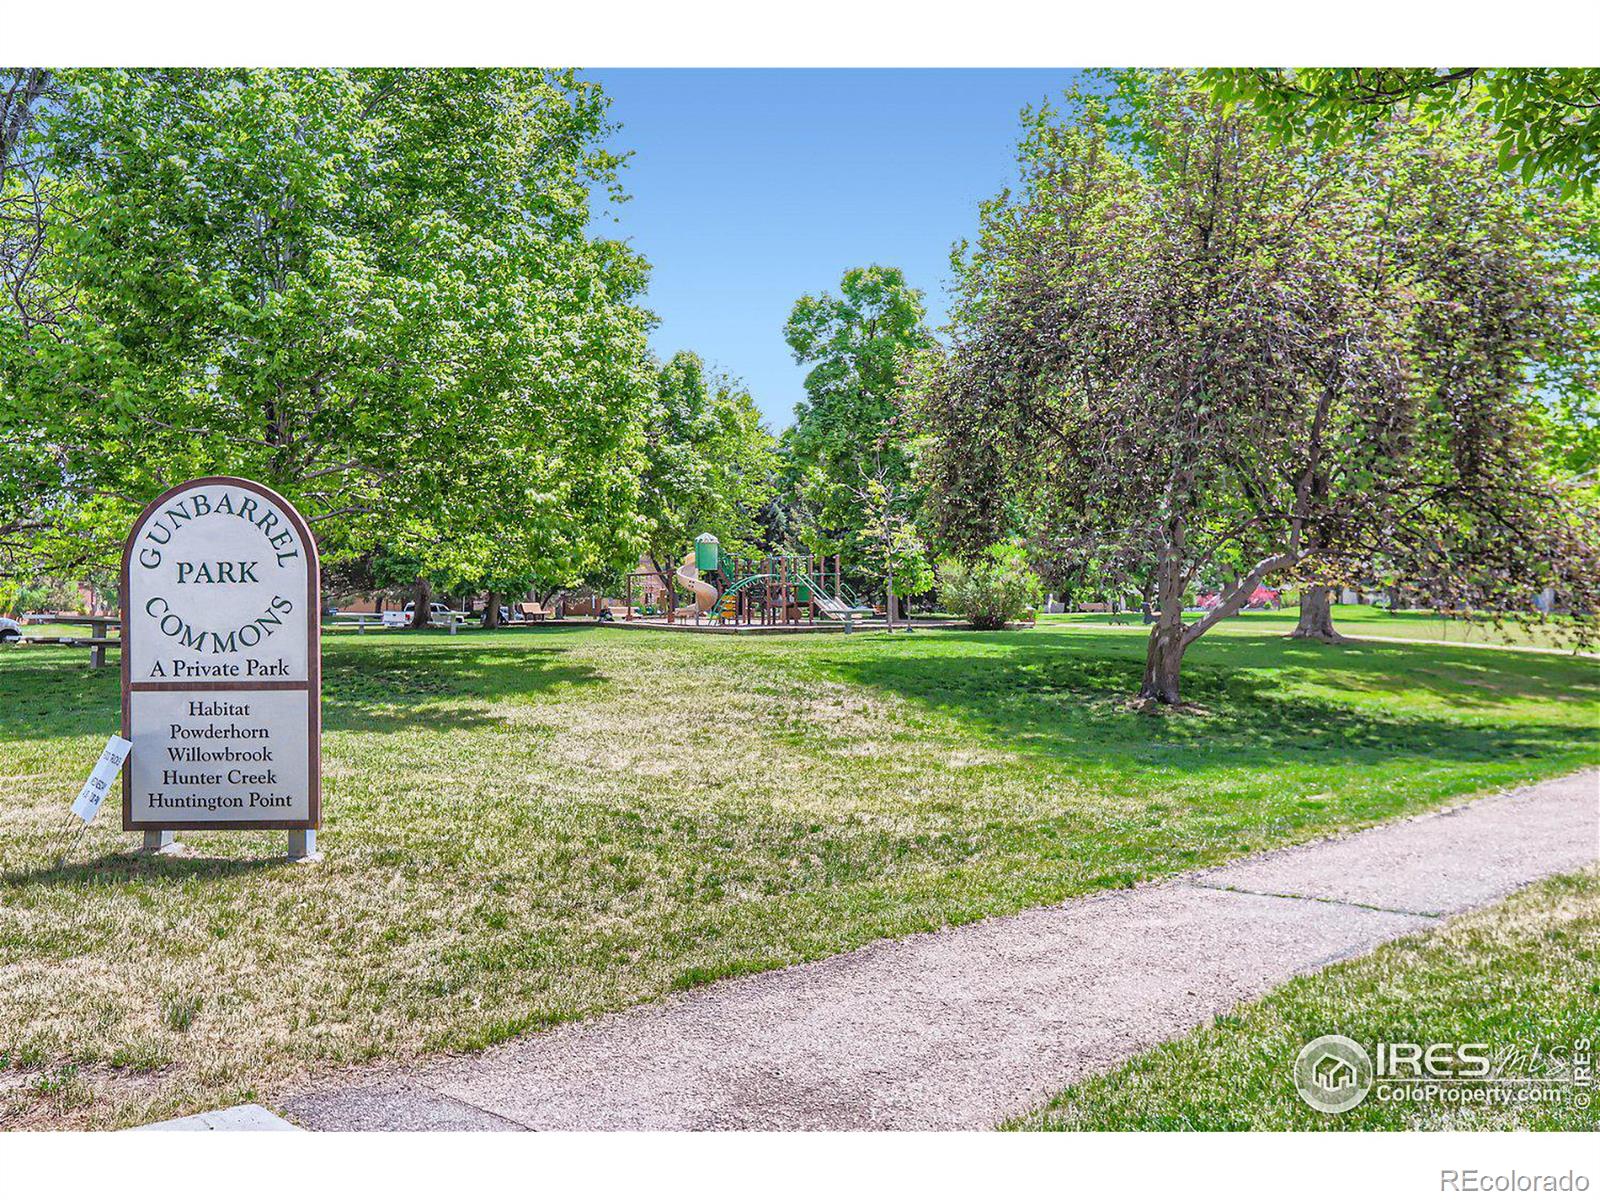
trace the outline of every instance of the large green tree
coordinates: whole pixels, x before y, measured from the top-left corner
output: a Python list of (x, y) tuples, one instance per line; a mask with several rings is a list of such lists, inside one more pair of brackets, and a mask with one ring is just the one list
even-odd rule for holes
[[(837, 291), (803, 296), (795, 303), (784, 334), (797, 362), (810, 367), (805, 379), (806, 400), (796, 406), (795, 422), (782, 439), (792, 508), (789, 531), (820, 553), (841, 553), (858, 564), (880, 558), (880, 537), (868, 534), (868, 526), (881, 530), (886, 520), (899, 526), (915, 520), (920, 500), (912, 479), (910, 446), (899, 411), (903, 368), (911, 355), (932, 345), (921, 292), (909, 285), (900, 269), (877, 265), (846, 270)], [(885, 495), (894, 498), (887, 512), (879, 504)]]
[(635, 254), (588, 234), (592, 189), (614, 186), (616, 158), (604, 148), (607, 101), (596, 86), (565, 72), (506, 70), (87, 70), (56, 73), (59, 99), (37, 118), (34, 143), (67, 194), (47, 232), (43, 272), (73, 305), (13, 340), (0, 383), (0, 424), (67, 460), (74, 520), (55, 524), (108, 557), (138, 504), (182, 477), (223, 472), (252, 476), (280, 490), (307, 514), (332, 559), (382, 546), (440, 577), (468, 577), (490, 559), (575, 573), (594, 558), (621, 560), (640, 532), (633, 515), (640, 425), (649, 376), (639, 295), (646, 270)]
[(1248, 102), (1268, 129), (1280, 136), (1308, 136), (1321, 143), (1379, 131), (1397, 109), (1429, 119), (1471, 111), (1497, 146), (1500, 166), (1518, 171), (1527, 183), (1540, 178), (1554, 180), (1568, 196), (1579, 191), (1591, 194), (1600, 175), (1600, 69), (1569, 68), (1278, 68), (1212, 69), (1200, 73), (1214, 95), (1228, 104)]
[(699, 533), (712, 532), (733, 552), (753, 551), (762, 534), (761, 516), (773, 496), (777, 467), (775, 443), (748, 391), (737, 381), (708, 370), (700, 356), (681, 350), (659, 368), (644, 431), (640, 499), (645, 555), (668, 595), (673, 595), (673, 572)]
[[(1246, 104), (1277, 139), (1306, 139), (1320, 145), (1369, 137), (1386, 128), (1397, 114), (1432, 122), (1461, 113), (1473, 113), (1498, 149), (1498, 164), (1527, 182), (1550, 186), (1583, 206), (1551, 250), (1586, 261), (1600, 259), (1600, 209), (1596, 208), (1595, 182), (1600, 179), (1600, 70), (1589, 68), (1461, 68), (1214, 68), (1199, 73), (1203, 83), (1228, 106)], [(1535, 414), (1543, 428), (1546, 453), (1554, 468), (1594, 502), (1600, 460), (1600, 402), (1586, 361), (1575, 372), (1550, 372), (1550, 385), (1541, 394), (1545, 411)], [(1600, 325), (1600, 272), (1590, 272), (1578, 285), (1590, 321)], [(1310, 624), (1331, 630), (1322, 593), (1312, 593), (1318, 600)]]
[[(48, 172), (37, 134), (40, 114), (60, 92), (53, 72), (40, 68), (0, 68), (0, 365), (14, 361), (34, 327), (59, 315), (63, 298), (41, 280), (42, 253), (62, 189), (60, 180)], [(38, 562), (37, 542), (60, 517), (64, 479), (69, 469), (56, 447), (39, 439), (21, 422), (0, 420), (0, 580), (30, 576)], [(0, 372), (0, 406), (5, 405), (6, 380)]]
[[(930, 358), (918, 400), (935, 441), (928, 459), (942, 525), (955, 541), (990, 542), (1019, 501), (1054, 542), (1151, 581), (1153, 621), (1141, 696), (1177, 703), (1185, 649), (1242, 606), (1265, 577), (1322, 579), (1339, 572), (1403, 582), (1440, 606), (1524, 609), (1546, 584), (1583, 610), (1594, 611), (1595, 531), (1551, 483), (1531, 415), (1545, 369), (1570, 365), (1586, 337), (1574, 277), (1593, 266), (1550, 254), (1573, 211), (1500, 172), (1477, 125), (1398, 121), (1362, 144), (1312, 147), (1275, 141), (1246, 109), (1230, 111), (1178, 75), (1145, 77), (1120, 117), (1086, 97), (1070, 120), (1036, 113), (1025, 142), (1023, 187), (985, 207), (981, 242), (961, 278), (952, 351)], [(1221, 577), (1221, 604), (1196, 620), (1184, 615), (1184, 597), (1199, 581)]]

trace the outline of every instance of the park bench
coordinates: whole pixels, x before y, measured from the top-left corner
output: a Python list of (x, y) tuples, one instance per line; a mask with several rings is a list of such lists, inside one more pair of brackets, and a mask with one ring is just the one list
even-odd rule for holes
[(108, 635), (111, 627), (121, 628), (121, 617), (105, 616), (82, 616), (62, 614), (28, 614), (23, 620), (33, 622), (85, 626), (90, 630), (89, 636), (67, 635), (62, 636), (24, 637), (22, 642), (38, 644), (56, 644), (90, 649), (90, 668), (103, 668), (106, 664), (105, 648), (121, 646), (121, 638)]
[(106, 647), (121, 647), (121, 639), (116, 637), (75, 637), (65, 640), (65, 644), (77, 647), (87, 647), (90, 651), (90, 668), (103, 668), (106, 664)]
[(90, 668), (103, 668), (106, 664), (105, 651), (106, 647), (121, 647), (121, 639), (116, 637), (84, 637), (72, 635), (61, 636), (26, 636), (20, 639), (20, 645), (55, 645), (90, 649)]
[(543, 621), (551, 615), (549, 611), (536, 603), (524, 603), (516, 604), (515, 609), (524, 621)]
[(364, 633), (369, 625), (382, 627), (389, 622), (384, 621), (385, 613), (348, 612), (331, 614), (327, 619), (330, 624), (343, 625), (354, 623), (360, 633)]

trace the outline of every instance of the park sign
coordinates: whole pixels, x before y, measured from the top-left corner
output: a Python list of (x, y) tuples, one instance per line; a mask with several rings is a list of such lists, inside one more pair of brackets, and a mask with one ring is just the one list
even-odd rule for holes
[(123, 828), (146, 831), (146, 847), (158, 848), (183, 829), (288, 829), (291, 856), (314, 854), (314, 831), (320, 824), (320, 601), (317, 550), (304, 519), (281, 496), (257, 483), (230, 477), (208, 477), (181, 484), (152, 501), (137, 518), (124, 548), (121, 577), (122, 613), (123, 736), (133, 743), (123, 781)]

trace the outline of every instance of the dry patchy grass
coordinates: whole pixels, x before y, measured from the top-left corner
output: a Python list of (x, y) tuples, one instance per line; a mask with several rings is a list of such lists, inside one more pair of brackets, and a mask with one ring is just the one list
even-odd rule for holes
[(1597, 761), (1594, 664), (1548, 656), (1401, 646), (1332, 648), (1239, 636), (1200, 643), (1187, 670), (1197, 713), (1148, 717), (1122, 703), (1139, 679), (1140, 631), (872, 634), (775, 639), (700, 638), (664, 632), (558, 628), (479, 635), (339, 634), (327, 639), (324, 863), (306, 868), (281, 862), (282, 834), (193, 834), (187, 858), (136, 860), (109, 809), (58, 868), (53, 847), (69, 801), (117, 718), (115, 672), (89, 672), (79, 651), (0, 650), (0, 1126), (119, 1126), (279, 1094), (317, 1071), (471, 1048), (713, 979), (832, 954), (868, 941), (1046, 903), (1401, 814)]

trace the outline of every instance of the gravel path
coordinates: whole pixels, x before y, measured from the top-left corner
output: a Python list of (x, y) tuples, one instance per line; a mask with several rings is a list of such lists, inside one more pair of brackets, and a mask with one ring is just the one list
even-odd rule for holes
[(657, 1003), (515, 1041), (478, 1055), (376, 1076), (293, 1098), (283, 1108), (295, 1124), (314, 1129), (980, 1129), (1029, 1110), (1069, 1082), (1106, 1069), (1284, 981), (1495, 900), (1536, 879), (1593, 863), (1600, 852), (1600, 771), (1589, 770), (1439, 813), (1268, 854), (1168, 881), (867, 947), (821, 961), (709, 986)]

